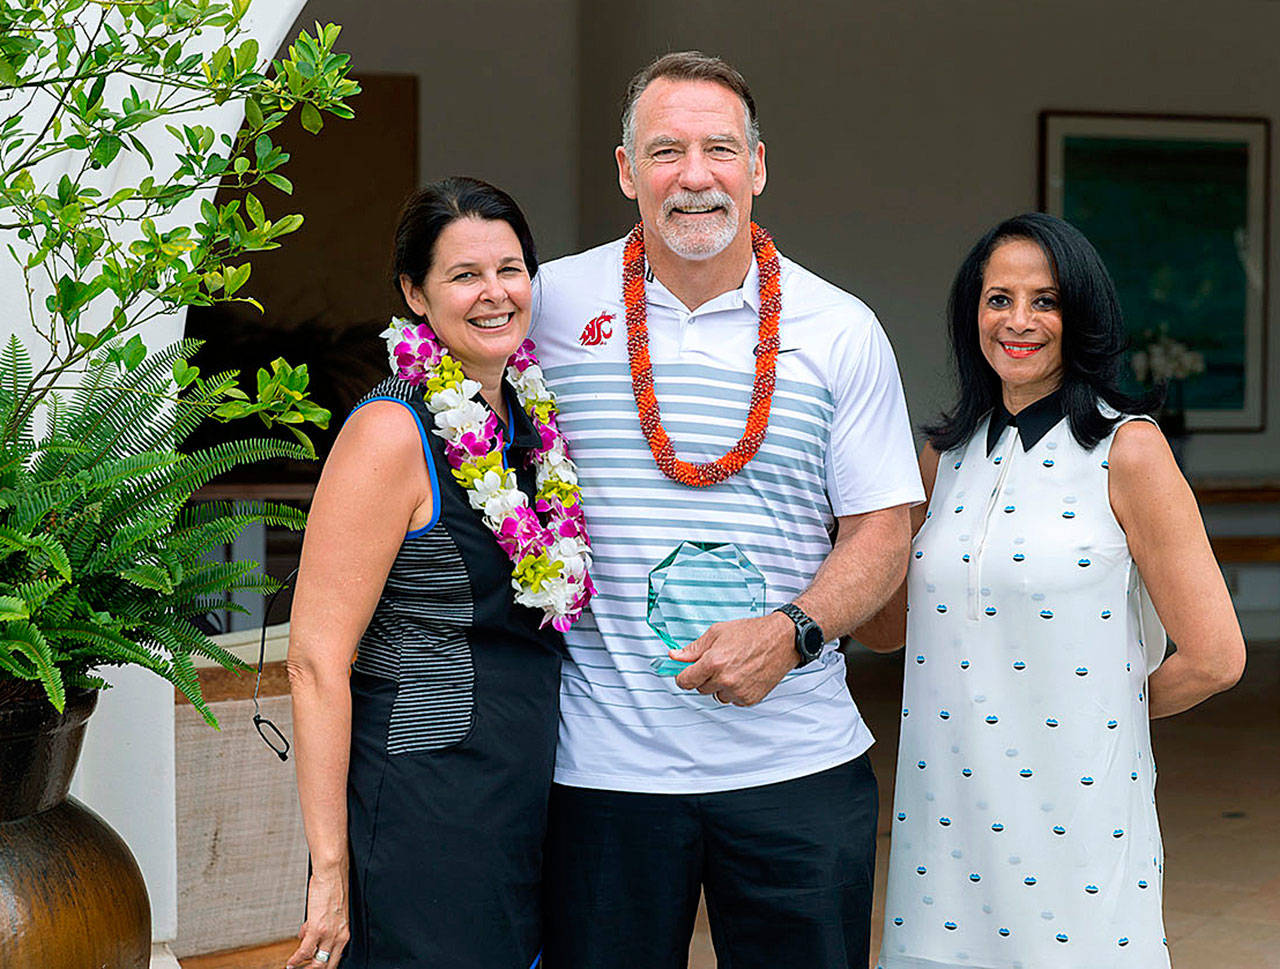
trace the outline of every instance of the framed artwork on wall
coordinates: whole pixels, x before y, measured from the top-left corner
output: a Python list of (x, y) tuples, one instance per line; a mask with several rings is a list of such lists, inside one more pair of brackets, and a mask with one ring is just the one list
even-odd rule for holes
[(1135, 379), (1149, 382), (1153, 376), (1171, 377), (1169, 404), (1189, 431), (1259, 431), (1264, 429), (1265, 407), (1269, 184), (1269, 121), (1261, 118), (1214, 117), (1045, 111), (1040, 113), (1040, 208), (1076, 225), (1096, 247), (1116, 283), (1134, 349)]

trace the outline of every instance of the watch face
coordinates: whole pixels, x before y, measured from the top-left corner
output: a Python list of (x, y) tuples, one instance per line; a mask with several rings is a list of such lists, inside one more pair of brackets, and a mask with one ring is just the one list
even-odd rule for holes
[(809, 624), (803, 634), (803, 647), (804, 651), (807, 655), (814, 656), (818, 655), (822, 648), (824, 643), (823, 636), (821, 629), (814, 624)]

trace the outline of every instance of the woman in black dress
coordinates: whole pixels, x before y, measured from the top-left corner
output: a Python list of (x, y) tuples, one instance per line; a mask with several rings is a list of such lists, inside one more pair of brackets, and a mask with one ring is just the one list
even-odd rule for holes
[[(458, 469), (460, 452), (443, 435), (439, 375), (400, 343), (400, 371), (364, 397), (340, 432), (317, 487), (304, 544), (293, 613), (288, 665), (292, 687), (299, 791), (312, 864), (301, 943), (287, 966), (362, 969), (502, 969), (529, 969), (540, 960), (539, 888), (543, 831), (556, 742), (561, 638), (547, 619), (564, 628), (586, 601), (581, 588), (574, 607), (530, 608), (535, 592), (512, 582), (517, 540), (495, 537), (492, 505), (477, 509)], [(473, 179), (447, 179), (410, 198), (396, 233), (395, 278), (408, 307), (469, 380), (452, 415), (480, 414), (498, 434), (488, 452), (471, 437), (469, 459), (485, 455), (512, 473), (507, 497), (547, 515), (535, 471), (557, 436), (526, 399), (529, 387), (507, 363), (521, 349), (529, 324), (531, 279), (537, 267), (532, 237), (520, 209), (504, 192)], [(574, 547), (543, 542), (550, 559)], [(561, 511), (559, 522), (582, 519)]]

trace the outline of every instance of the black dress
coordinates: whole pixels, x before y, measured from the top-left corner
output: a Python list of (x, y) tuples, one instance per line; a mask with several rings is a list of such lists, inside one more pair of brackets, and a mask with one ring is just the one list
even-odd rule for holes
[[(540, 961), (540, 872), (547, 803), (556, 746), (562, 638), (549, 626), (540, 630), (541, 613), (514, 603), (510, 561), (452, 476), (431, 416), (417, 388), (392, 377), (361, 400), (392, 399), (408, 404), (420, 424), (433, 485), (435, 517), (428, 526), (407, 534), (358, 650), (351, 678), (352, 736), (348, 786), (351, 938), (342, 969), (529, 969)], [(503, 386), (515, 433), (508, 436), (507, 465), (516, 469), (520, 487), (532, 499), (535, 472), (526, 463), (540, 436), (510, 387)]]

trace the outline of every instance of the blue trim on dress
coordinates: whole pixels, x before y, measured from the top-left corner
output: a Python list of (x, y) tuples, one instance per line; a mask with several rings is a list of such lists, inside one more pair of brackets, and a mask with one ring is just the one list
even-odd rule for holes
[[(510, 469), (509, 451), (514, 439), (513, 416), (510, 402), (504, 400), (507, 405), (506, 423), (503, 432), (502, 463), (504, 469)], [(531, 969), (535, 969), (537, 964), (536, 961)]]
[(431, 487), (433, 507), (432, 516), (428, 523), (420, 528), (411, 530), (406, 533), (406, 539), (418, 538), (430, 531), (439, 521), (441, 510), (440, 492), (436, 469), (427, 434), (417, 410), (405, 400), (393, 396), (381, 395), (367, 398), (351, 411), (352, 415), (366, 404), (375, 401), (391, 401), (400, 404), (409, 410), (419, 430)]
[(542, 951), (539, 951), (529, 969), (537, 969), (541, 962), (542, 955)]

